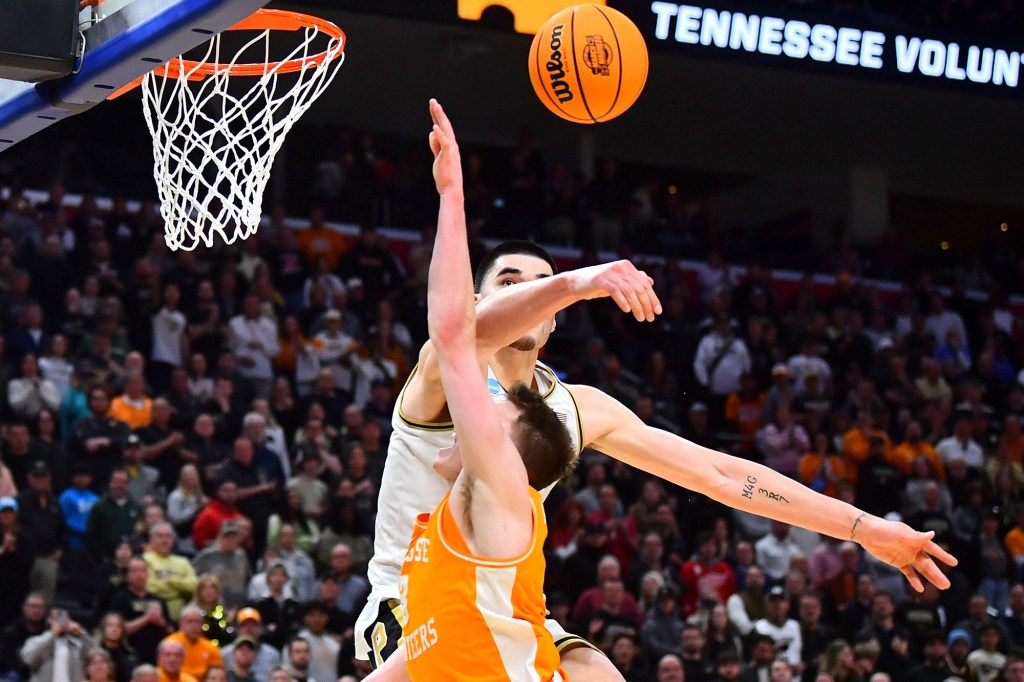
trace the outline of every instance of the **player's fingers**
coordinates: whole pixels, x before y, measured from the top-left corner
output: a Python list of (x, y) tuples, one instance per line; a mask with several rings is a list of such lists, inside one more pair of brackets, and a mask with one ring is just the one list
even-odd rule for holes
[(641, 322), (645, 320), (645, 314), (643, 306), (637, 293), (634, 289), (628, 287), (626, 297), (633, 315), (636, 320)]
[(942, 548), (933, 541), (929, 541), (924, 547), (924, 551), (946, 564), (950, 566), (955, 566), (959, 564), (957, 558)]
[(447, 135), (453, 136), (454, 132), (451, 123), (443, 109), (443, 107), (434, 99), (434, 105), (432, 108), (432, 113), (435, 117), (435, 121)]
[(625, 295), (617, 288), (610, 288), (610, 295), (613, 300), (623, 312), (628, 313), (632, 310), (628, 301)]
[(909, 565), (899, 569), (916, 592), (923, 592), (923, 585), (919, 577), (912, 567)]
[(451, 144), (450, 140), (440, 127), (439, 125), (435, 124), (433, 128), (433, 132), (439, 144), (442, 151), (449, 151)]
[(434, 131), (431, 131), (428, 136), (428, 140), (430, 148), (432, 152), (435, 156), (440, 152), (440, 144)]
[(940, 589), (945, 589), (950, 586), (950, 582), (948, 578), (935, 563), (930, 557), (922, 553), (918, 558), (914, 565), (918, 572), (926, 578), (930, 582)]

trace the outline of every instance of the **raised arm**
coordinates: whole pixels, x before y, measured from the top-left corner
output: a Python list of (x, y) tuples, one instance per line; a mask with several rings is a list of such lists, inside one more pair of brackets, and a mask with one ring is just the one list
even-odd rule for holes
[(528, 481), (522, 460), (504, 431), (497, 408), (487, 388), (476, 352), (476, 311), (464, 216), (462, 209), (463, 195), (459, 151), (450, 122), (435, 99), (430, 101), (430, 110), (434, 123), (429, 143), (435, 156), (434, 175), (441, 202), (441, 214), (448, 218), (439, 222), (428, 279), (428, 329), (437, 357), (441, 381), (455, 428), (463, 469), (476, 486), (481, 482), (500, 499), (509, 503), (508, 511), (529, 510)]
[(619, 460), (732, 507), (808, 529), (839, 539), (857, 542), (875, 557), (898, 568), (918, 592), (924, 590), (919, 574), (943, 590), (951, 584), (932, 558), (956, 566), (956, 559), (933, 542), (934, 532), (920, 533), (901, 523), (887, 521), (862, 511), (851, 505), (815, 492), (796, 481), (761, 465), (700, 446), (659, 429), (648, 427), (629, 410), (612, 398), (592, 387), (576, 386), (571, 388), (584, 417), (585, 441), (591, 446)]

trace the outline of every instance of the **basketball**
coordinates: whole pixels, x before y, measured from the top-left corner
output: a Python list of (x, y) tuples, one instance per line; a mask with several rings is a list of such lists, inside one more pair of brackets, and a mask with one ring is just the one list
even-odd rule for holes
[(589, 124), (608, 121), (622, 114), (636, 101), (644, 87), (648, 70), (647, 48), (639, 29), (622, 13), (609, 7), (590, 4), (582, 4), (567, 8), (553, 15), (535, 35), (529, 55), (529, 73), (534, 90), (543, 104), (557, 115), (572, 122)]

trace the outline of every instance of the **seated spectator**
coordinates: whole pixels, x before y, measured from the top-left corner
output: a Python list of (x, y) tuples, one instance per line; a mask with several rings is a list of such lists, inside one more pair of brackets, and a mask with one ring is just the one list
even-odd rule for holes
[(304, 626), (295, 637), (290, 640), (284, 654), (293, 668), (297, 667), (292, 658), (291, 651), (292, 647), (305, 645), (309, 649), (307, 678), (315, 682), (334, 682), (337, 677), (337, 661), (340, 651), (340, 643), (327, 632), (328, 618), (328, 611), (326, 606), (318, 601), (313, 601), (306, 605), (303, 621)]
[(697, 538), (696, 543), (697, 553), (684, 564), (681, 573), (683, 588), (682, 602), (684, 615), (688, 616), (694, 612), (698, 599), (705, 591), (710, 589), (718, 594), (719, 600), (723, 603), (737, 591), (735, 577), (731, 568), (718, 553), (718, 543), (711, 531), (703, 531)]
[(910, 666), (909, 648), (910, 638), (909, 632), (895, 621), (895, 602), (890, 594), (883, 592), (876, 592), (871, 600), (870, 614), (864, 626), (853, 638), (859, 643), (874, 639), (880, 647), (880, 654), (876, 665), (879, 671), (887, 673), (896, 679), (900, 679)]
[(750, 654), (748, 663), (739, 679), (743, 682), (758, 682), (769, 679), (771, 665), (777, 659), (777, 650), (774, 643), (774, 639), (769, 635), (755, 634), (750, 638), (749, 648)]
[(191, 564), (195, 573), (217, 576), (222, 592), (224, 606), (229, 609), (237, 609), (244, 603), (248, 581), (251, 574), (248, 558), (241, 548), (241, 528), (238, 521), (230, 520), (222, 524), (216, 542), (210, 544), (196, 555)]
[(939, 404), (953, 399), (953, 391), (942, 375), (941, 366), (935, 359), (927, 358), (922, 361), (922, 374), (915, 382), (915, 387), (923, 400), (929, 403)]
[(30, 682), (52, 682), (59, 679), (74, 680), (84, 680), (86, 676), (87, 658), (89, 652), (95, 645), (92, 639), (80, 624), (71, 619), (66, 611), (59, 609), (51, 609), (49, 620), (49, 629), (26, 640), (21, 649), (20, 656), (31, 671)]
[(299, 496), (303, 511), (307, 514), (317, 518), (326, 511), (329, 490), (327, 485), (319, 477), (322, 471), (322, 462), (319, 453), (314, 449), (303, 448), (296, 457), (297, 473), (287, 481), (286, 488), (288, 492), (295, 491)]
[(130, 434), (126, 440), (123, 453), (125, 469), (129, 476), (128, 494), (131, 499), (139, 505), (155, 502), (162, 503), (166, 498), (166, 492), (160, 483), (160, 472), (155, 468), (146, 464), (144, 460), (142, 442), (136, 434)]
[(793, 558), (802, 553), (790, 535), (790, 524), (778, 521), (772, 521), (770, 527), (772, 531), (755, 543), (755, 547), (758, 565), (762, 567), (769, 578), (774, 581), (781, 581), (789, 570)]
[(726, 607), (721, 604), (716, 604), (711, 610), (705, 629), (705, 657), (715, 661), (722, 652), (731, 652), (739, 658), (743, 655), (742, 639), (737, 628), (729, 619)]
[(613, 639), (609, 659), (620, 674), (627, 680), (639, 682), (646, 682), (649, 678), (647, 674), (638, 649), (635, 635), (623, 633), (618, 635)]
[(683, 623), (680, 617), (677, 592), (672, 586), (666, 585), (658, 590), (655, 600), (655, 604), (647, 614), (641, 629), (641, 641), (644, 654), (652, 661), (657, 661), (668, 655), (678, 655), (680, 651), (681, 636), (683, 627)]
[(1024, 640), (1024, 583), (1014, 583), (1009, 591), (1008, 606), (1001, 616), (1002, 622), (1011, 638), (1009, 643), (1011, 647), (1019, 647)]
[(89, 416), (82, 419), (74, 424), (68, 453), (74, 461), (89, 462), (93, 469), (93, 481), (100, 493), (104, 484), (111, 479), (111, 473), (123, 463), (122, 448), (131, 429), (128, 425), (107, 414), (110, 403), (107, 389), (101, 386), (95, 386), (88, 391)]
[(777, 410), (775, 420), (762, 427), (757, 434), (757, 444), (764, 458), (764, 464), (774, 470), (791, 477), (796, 477), (802, 455), (810, 448), (810, 442), (806, 431), (801, 425), (797, 424), (789, 407), (784, 405)]
[(830, 624), (823, 621), (822, 599), (817, 594), (809, 593), (800, 598), (798, 614), (799, 618), (803, 672), (807, 679), (813, 679), (820, 668), (828, 645), (838, 637), (838, 630)]
[(97, 643), (102, 651), (109, 659), (110, 669), (109, 682), (128, 682), (132, 672), (139, 663), (138, 659), (127, 640), (126, 622), (121, 615), (114, 613), (108, 613), (101, 621), (96, 634)]
[(975, 642), (980, 642), (980, 634), (983, 627), (993, 623), (1000, 631), (1000, 644), (1001, 650), (1008, 650), (1008, 644), (1011, 640), (1002, 622), (994, 618), (989, 608), (989, 601), (985, 595), (978, 593), (971, 596), (968, 603), (968, 614), (966, 618), (954, 623), (952, 628), (963, 630), (969, 638), (969, 650), (973, 647)]
[(248, 643), (253, 650), (253, 659), (249, 665), (252, 677), (257, 680), (269, 680), (273, 669), (280, 665), (281, 657), (279, 649), (264, 641), (264, 627), (260, 612), (254, 608), (248, 607), (239, 610), (235, 617), (235, 632), (238, 638), (232, 644), (221, 647), (221, 655), (228, 662), (234, 659), (234, 653), (241, 644)]
[(202, 489), (199, 473), (195, 465), (186, 463), (182, 468), (177, 485), (167, 498), (167, 512), (168, 520), (174, 527), (179, 544), (184, 552), (191, 553), (195, 551), (194, 541), (191, 534), (200, 512), (208, 501)]
[(292, 585), (298, 600), (307, 601), (313, 598), (315, 590), (316, 571), (311, 556), (298, 546), (298, 534), (294, 526), (285, 523), (281, 528), (277, 540), (276, 547), (280, 561), (287, 566)]
[(7, 385), (7, 402), (13, 415), (17, 418), (32, 422), (36, 419), (41, 410), (46, 409), (55, 411), (60, 408), (62, 397), (58, 388), (53, 382), (41, 376), (35, 355), (29, 352), (21, 360), (21, 376), (10, 381)]
[(193, 599), (189, 602), (188, 606), (196, 606), (201, 610), (203, 617), (202, 634), (222, 650), (236, 635), (230, 624), (230, 614), (223, 602), (219, 581), (217, 577), (209, 574), (201, 574), (198, 578)]
[(343, 544), (338, 544), (332, 549), (329, 567), (329, 571), (336, 579), (339, 589), (339, 595), (336, 605), (341, 611), (357, 615), (370, 590), (370, 584), (365, 577), (354, 572), (351, 551), (349, 547)]
[(85, 534), (85, 545), (95, 560), (100, 561), (111, 556), (122, 538), (132, 535), (141, 514), (139, 506), (131, 500), (128, 494), (129, 476), (125, 470), (120, 469), (110, 474), (107, 492), (91, 508), (87, 522)]
[(330, 554), (336, 544), (344, 544), (350, 548), (355, 569), (363, 575), (373, 552), (372, 543), (366, 525), (358, 515), (351, 498), (337, 496), (332, 502), (316, 548), (316, 558), (320, 566), (330, 562)]
[(153, 400), (145, 394), (145, 386), (144, 377), (139, 373), (126, 375), (124, 383), (124, 393), (111, 401), (107, 414), (112, 418), (124, 423), (132, 430), (141, 429), (149, 425), (152, 419)]
[(186, 606), (182, 610), (179, 622), (179, 630), (168, 636), (164, 641), (176, 641), (184, 647), (184, 657), (181, 670), (199, 679), (203, 678), (208, 668), (212, 666), (223, 666), (223, 659), (217, 646), (203, 635), (203, 614), (197, 606)]
[(838, 493), (838, 487), (841, 482), (852, 483), (856, 480), (847, 474), (846, 462), (843, 458), (831, 453), (830, 440), (827, 433), (819, 433), (814, 440), (814, 448), (806, 452), (800, 460), (798, 471), (799, 480), (805, 485), (816, 491), (831, 497), (836, 497)]
[(292, 489), (287, 491), (280, 510), (269, 518), (267, 542), (271, 546), (278, 542), (281, 531), (285, 525), (290, 526), (296, 534), (296, 546), (308, 554), (313, 552), (319, 540), (320, 534), (320, 528), (312, 516), (307, 514), (303, 507), (301, 496), (297, 490)]
[(84, 550), (88, 518), (93, 507), (99, 500), (99, 496), (90, 489), (92, 481), (91, 470), (86, 464), (76, 464), (72, 472), (71, 487), (60, 494), (59, 502), (68, 527), (68, 547), (72, 550)]
[(844, 434), (842, 444), (842, 454), (852, 471), (859, 472), (861, 464), (870, 457), (871, 447), (871, 441), (873, 437), (881, 438), (883, 442), (882, 456), (887, 458), (891, 448), (891, 444), (887, 435), (875, 428), (874, 419), (871, 412), (862, 409), (857, 415), (856, 424)]
[(256, 608), (261, 616), (261, 621), (265, 626), (265, 641), (276, 649), (281, 649), (292, 635), (298, 631), (302, 618), (302, 605), (285, 592), (289, 578), (287, 568), (284, 563), (276, 560), (271, 562), (266, 570), (267, 596), (257, 601)]
[(770, 590), (767, 601), (767, 612), (766, 617), (756, 621), (753, 626), (755, 632), (772, 637), (777, 651), (792, 665), (802, 665), (802, 643), (800, 626), (796, 621), (788, 617), (789, 607), (789, 600), (783, 587), (777, 585)]
[(706, 659), (703, 655), (705, 644), (704, 635), (700, 628), (692, 625), (685, 625), (682, 630), (681, 638), (680, 657), (682, 661), (684, 670), (683, 680), (712, 680), (715, 669), (714, 663)]
[(684, 670), (682, 662), (678, 655), (672, 654), (667, 654), (659, 659), (657, 663), (656, 674), (656, 678), (657, 682), (684, 682)]
[(21, 648), (29, 638), (42, 634), (47, 628), (47, 605), (41, 594), (31, 593), (24, 599), (19, 617), (6, 621), (0, 634), (0, 678), (27, 680), (32, 673), (20, 656)]
[(151, 529), (149, 545), (143, 556), (149, 568), (149, 579), (145, 586), (147, 590), (166, 600), (172, 620), (176, 618), (185, 604), (192, 599), (198, 580), (190, 562), (185, 557), (172, 554), (175, 540), (173, 529), (169, 523), (158, 523)]
[(984, 454), (981, 446), (971, 438), (971, 419), (969, 414), (958, 414), (954, 426), (954, 434), (938, 442), (935, 448), (947, 469), (953, 460), (963, 460), (968, 468), (976, 472), (980, 471), (984, 462)]
[(752, 631), (754, 622), (765, 617), (767, 613), (767, 601), (765, 591), (765, 574), (759, 566), (753, 565), (748, 569), (743, 589), (729, 597), (726, 605), (730, 621), (735, 625), (740, 635), (746, 637)]
[(237, 486), (232, 480), (221, 480), (216, 488), (216, 495), (205, 504), (199, 512), (192, 527), (192, 540), (197, 551), (204, 549), (219, 535), (223, 522), (239, 520), (243, 516), (235, 504), (237, 496)]
[(886, 439), (878, 435), (872, 435), (870, 441), (869, 457), (860, 464), (855, 492), (856, 499), (861, 509), (877, 516), (884, 516), (889, 512), (900, 509), (900, 496), (904, 488), (906, 479), (902, 472), (886, 460), (885, 455), (887, 448)]
[(980, 647), (973, 650), (967, 657), (967, 663), (977, 682), (992, 682), (998, 678), (1000, 672), (1007, 662), (1007, 656), (999, 651), (1000, 643), (1000, 629), (994, 624), (989, 624), (981, 628), (979, 637)]
[(819, 677), (824, 673), (833, 682), (862, 682), (862, 678), (857, 671), (853, 650), (845, 640), (837, 639), (828, 645), (822, 658)]
[(926, 481), (921, 488), (921, 497), (918, 508), (914, 510), (907, 518), (907, 522), (914, 528), (923, 532), (935, 531), (935, 542), (942, 544), (949, 544), (952, 540), (952, 524), (949, 517), (948, 499), (944, 507), (943, 502), (943, 488), (937, 481)]
[(757, 381), (753, 374), (747, 371), (740, 378), (740, 390), (729, 395), (726, 401), (724, 416), (727, 427), (741, 438), (734, 449), (734, 453), (751, 459), (754, 449), (754, 438), (762, 424), (762, 414), (764, 410), (765, 394), (758, 390)]
[(889, 460), (900, 469), (907, 477), (911, 476), (914, 463), (919, 457), (925, 457), (931, 466), (932, 471), (938, 480), (945, 481), (946, 477), (944, 464), (933, 446), (924, 439), (920, 422), (912, 420), (905, 426), (905, 439), (891, 451)]
[(638, 632), (643, 617), (634, 598), (627, 601), (628, 594), (622, 581), (615, 579), (604, 582), (600, 588), (601, 598), (594, 608), (581, 610), (577, 622), (577, 629), (588, 633), (588, 638), (603, 647), (610, 643), (610, 639), (616, 632)]
[[(157, 668), (158, 676), (153, 676), (144, 682), (199, 682), (198, 678), (183, 669), (186, 652), (185, 646), (178, 639), (166, 639), (159, 644), (157, 659)], [(148, 670), (144, 674), (148, 674)]]

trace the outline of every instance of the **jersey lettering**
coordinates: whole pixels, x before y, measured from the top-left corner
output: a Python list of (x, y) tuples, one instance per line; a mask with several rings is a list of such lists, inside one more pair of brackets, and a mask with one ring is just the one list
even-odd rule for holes
[(426, 623), (419, 626), (412, 632), (405, 636), (406, 661), (416, 659), (437, 643), (439, 638), (435, 625), (435, 620), (432, 616)]
[(430, 546), (430, 538), (419, 538), (409, 549), (406, 554), (405, 563), (415, 562), (428, 563), (428, 553)]

